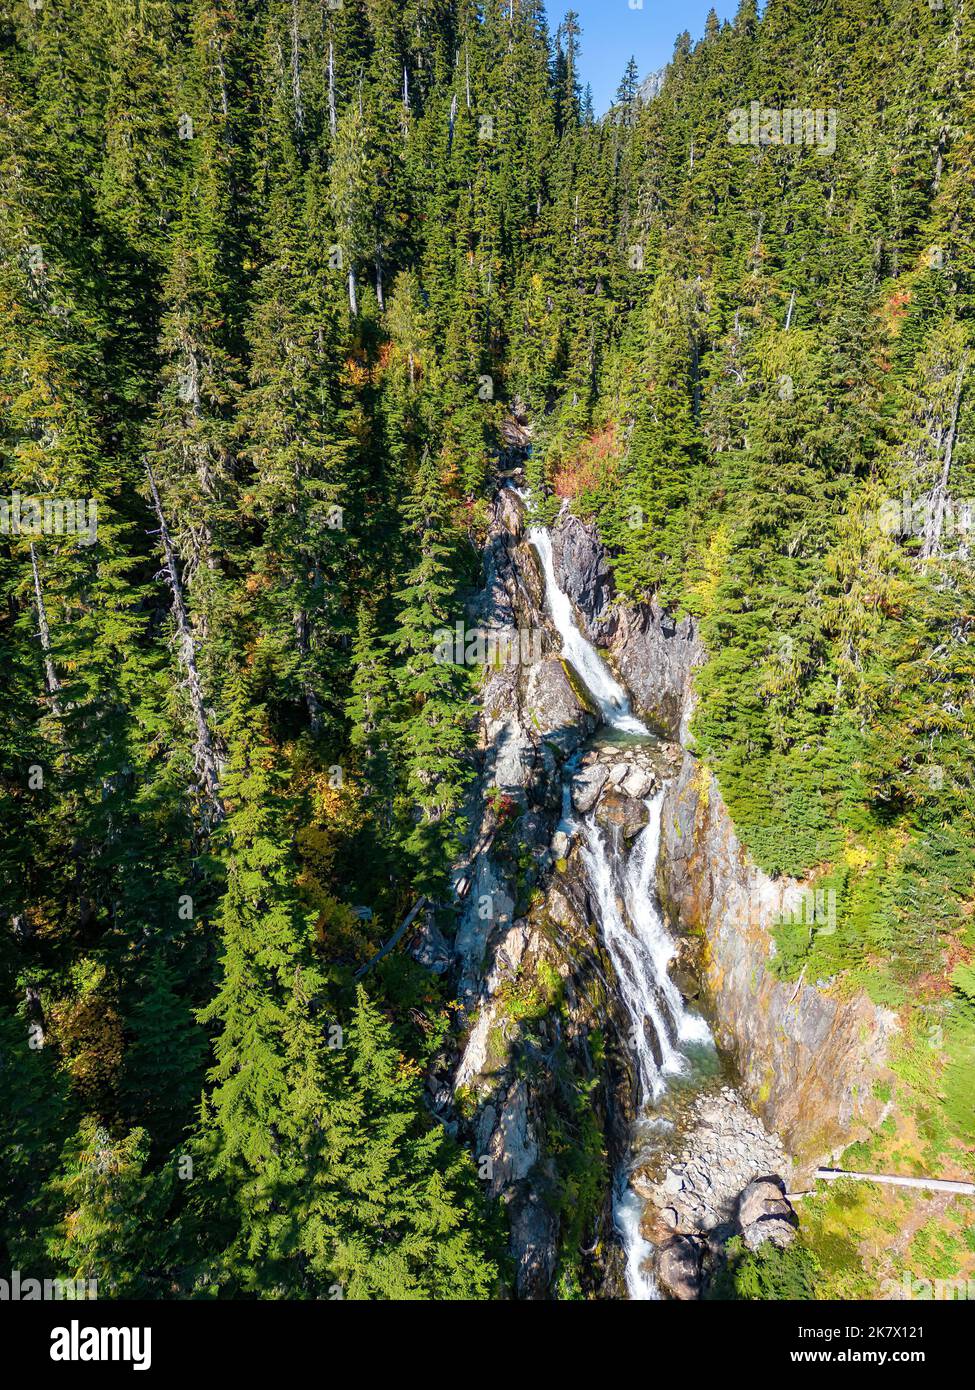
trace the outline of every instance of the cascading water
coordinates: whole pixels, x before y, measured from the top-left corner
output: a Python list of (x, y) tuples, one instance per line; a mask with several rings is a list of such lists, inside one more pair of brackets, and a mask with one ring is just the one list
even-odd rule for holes
[[(660, 840), (663, 788), (646, 803), (649, 819), (627, 852), (619, 827), (606, 832), (590, 811), (579, 826), (572, 818), (568, 794), (564, 803), (564, 828), (583, 831), (582, 855), (604, 940), (612, 960), (622, 1000), (631, 1021), (630, 1042), (635, 1063), (639, 1110), (660, 1099), (669, 1078), (688, 1072), (693, 1050), (714, 1047), (709, 1030), (703, 1018), (688, 1010), (667, 969), (676, 948), (664, 925), (655, 886)], [(571, 601), (558, 584), (550, 534), (546, 528), (532, 527), (528, 533), (542, 564), (550, 613), (563, 642), (563, 656), (574, 667), (610, 728), (633, 738), (652, 737), (646, 726), (633, 715), (626, 692), (576, 624)], [(631, 1299), (657, 1299), (660, 1292), (646, 1265), (654, 1249), (641, 1232), (642, 1202), (629, 1184), (625, 1168), (618, 1175), (614, 1197), (614, 1220), (625, 1250), (627, 1289)]]
[(711, 1036), (702, 1018), (688, 1011), (667, 970), (676, 948), (663, 923), (654, 884), (660, 841), (660, 828), (663, 788), (646, 804), (650, 818), (627, 856), (623, 852), (618, 828), (607, 835), (590, 815), (584, 822), (586, 844), (582, 852), (591, 888), (598, 905), (603, 935), (614, 963), (622, 997), (634, 1025), (631, 1044), (636, 1061), (640, 1105), (659, 1098), (665, 1089), (667, 1076), (685, 1072), (689, 1062), (681, 1047), (694, 1043), (706, 1043)]
[(624, 732), (645, 735), (649, 732), (646, 726), (632, 715), (626, 694), (595, 649), (584, 637), (576, 624), (570, 600), (557, 583), (551, 537), (547, 528), (534, 527), (529, 530), (529, 540), (535, 546), (543, 568), (547, 598), (553, 621), (563, 641), (563, 657), (570, 662), (594, 699), (606, 723)]

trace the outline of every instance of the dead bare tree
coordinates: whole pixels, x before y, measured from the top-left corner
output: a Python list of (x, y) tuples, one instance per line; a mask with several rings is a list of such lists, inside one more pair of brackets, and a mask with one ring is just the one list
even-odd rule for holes
[(208, 826), (218, 823), (224, 815), (224, 809), (219, 793), (219, 761), (213, 736), (209, 726), (202, 685), (197, 664), (195, 644), (186, 609), (175, 553), (165, 519), (157, 486), (150, 464), (146, 459), (145, 466), (152, 499), (157, 518), (164, 559), (164, 573), (172, 595), (172, 608), (177, 634), (177, 655), (183, 670), (196, 730), (196, 740), (194, 748), (194, 765), (199, 781)]
[(51, 651), (50, 633), (43, 596), (35, 547), (32, 542), (29, 548), (32, 568), (39, 637), (44, 662), (46, 686), (50, 697), (52, 711), (58, 717), (61, 713), (59, 700), (60, 688), (53, 662)]

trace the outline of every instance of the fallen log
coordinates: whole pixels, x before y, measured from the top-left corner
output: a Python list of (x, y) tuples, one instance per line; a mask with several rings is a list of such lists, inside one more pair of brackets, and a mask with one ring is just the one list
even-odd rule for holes
[(387, 943), (367, 962), (355, 972), (354, 978), (359, 979), (395, 947), (427, 901), (426, 896), (421, 896)]

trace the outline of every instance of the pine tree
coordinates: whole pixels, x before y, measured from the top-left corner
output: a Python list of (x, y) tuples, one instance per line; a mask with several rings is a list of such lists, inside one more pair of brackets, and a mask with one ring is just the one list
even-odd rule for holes
[(418, 890), (435, 893), (442, 887), (459, 831), (457, 818), (464, 787), (471, 774), (469, 762), (470, 736), (467, 727), (468, 676), (464, 667), (444, 657), (444, 631), (453, 639), (456, 581), (446, 499), (432, 456), (424, 455), (404, 515), (413, 540), (415, 559), (396, 598), (401, 602), (391, 649), (402, 659), (395, 672), (403, 714), (398, 730), (407, 791), (415, 809), (415, 827), (403, 845), (413, 864), (413, 880)]

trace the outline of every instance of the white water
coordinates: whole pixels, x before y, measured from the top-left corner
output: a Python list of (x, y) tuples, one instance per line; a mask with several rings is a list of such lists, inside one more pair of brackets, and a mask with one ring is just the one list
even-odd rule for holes
[(635, 1060), (641, 1106), (660, 1097), (666, 1087), (666, 1076), (686, 1072), (688, 1064), (681, 1045), (711, 1041), (705, 1020), (688, 1011), (667, 970), (676, 948), (664, 925), (656, 895), (655, 880), (659, 852), (663, 788), (647, 804), (649, 820), (625, 855), (619, 830), (609, 836), (590, 815), (583, 824), (587, 842), (582, 851), (592, 892), (597, 902), (602, 933), (614, 965), (621, 996), (631, 1020), (630, 1043)]
[(605, 723), (622, 731), (644, 735), (649, 732), (645, 725), (633, 716), (625, 691), (612, 675), (607, 665), (580, 631), (575, 621), (571, 601), (560, 587), (556, 578), (551, 538), (547, 528), (533, 527), (529, 531), (529, 540), (535, 546), (542, 564), (548, 602), (552, 618), (563, 642), (563, 657), (571, 663), (599, 708)]
[[(631, 1021), (630, 1041), (635, 1061), (639, 1109), (659, 1099), (667, 1085), (667, 1078), (688, 1071), (687, 1044), (714, 1046), (707, 1024), (699, 1015), (688, 1010), (667, 969), (676, 948), (665, 927), (656, 894), (655, 882), (660, 843), (663, 788), (646, 803), (650, 818), (627, 852), (619, 830), (606, 834), (590, 811), (583, 823), (585, 838), (582, 852), (603, 935), (614, 966), (621, 998)], [(635, 735), (650, 732), (633, 714), (626, 694), (594, 647), (577, 627), (570, 600), (557, 583), (550, 535), (546, 528), (532, 527), (528, 533), (542, 564), (551, 616), (563, 642), (563, 656), (581, 677), (609, 726)], [(627, 1290), (632, 1300), (658, 1299), (659, 1290), (646, 1265), (654, 1250), (640, 1232), (643, 1203), (620, 1172), (613, 1200), (614, 1221), (625, 1249)], [(571, 804), (565, 795), (563, 821), (571, 821)], [(566, 795), (572, 771), (566, 777)]]
[(645, 1301), (658, 1300), (661, 1295), (653, 1274), (649, 1272), (648, 1264), (653, 1254), (653, 1245), (643, 1237), (640, 1229), (644, 1203), (622, 1175), (617, 1184), (613, 1200), (613, 1219), (622, 1241), (625, 1255), (625, 1280), (630, 1299), (634, 1301)]

